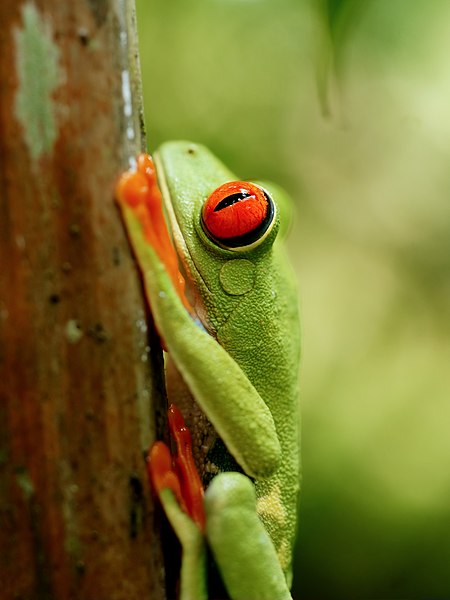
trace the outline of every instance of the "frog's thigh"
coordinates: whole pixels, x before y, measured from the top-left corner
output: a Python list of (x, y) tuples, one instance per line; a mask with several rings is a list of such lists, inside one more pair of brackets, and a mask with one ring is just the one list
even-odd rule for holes
[(213, 479), (205, 495), (206, 521), (206, 535), (226, 587), (233, 600), (292, 600), (272, 541), (256, 512), (256, 500), (254, 487), (250, 479), (239, 473), (221, 473)]

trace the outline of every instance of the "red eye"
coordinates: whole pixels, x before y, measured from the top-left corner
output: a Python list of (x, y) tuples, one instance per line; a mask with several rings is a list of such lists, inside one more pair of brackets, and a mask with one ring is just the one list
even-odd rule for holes
[(217, 188), (207, 199), (203, 208), (202, 218), (204, 227), (210, 236), (224, 245), (232, 248), (252, 244), (261, 238), (268, 229), (273, 221), (274, 215), (274, 208), (272, 200), (262, 188), (252, 183), (240, 181), (232, 181), (224, 184)]

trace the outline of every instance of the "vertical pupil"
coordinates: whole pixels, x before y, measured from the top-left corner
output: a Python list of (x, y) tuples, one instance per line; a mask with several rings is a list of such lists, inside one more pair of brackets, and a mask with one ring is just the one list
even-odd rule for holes
[(231, 206), (236, 203), (246, 199), (253, 195), (243, 190), (238, 193), (232, 194), (226, 197), (219, 202), (214, 209), (213, 212), (217, 212)]

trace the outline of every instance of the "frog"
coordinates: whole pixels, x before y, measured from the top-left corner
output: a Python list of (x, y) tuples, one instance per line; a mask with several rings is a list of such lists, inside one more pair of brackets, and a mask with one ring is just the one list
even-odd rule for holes
[(291, 599), (292, 561), (300, 487), (299, 388), (300, 332), (297, 283), (284, 245), (292, 203), (282, 188), (266, 181), (241, 181), (205, 146), (186, 141), (164, 142), (152, 156), (141, 154), (134, 168), (121, 175), (115, 192), (131, 246), (141, 274), (144, 290), (166, 357), (166, 384), (170, 404), (168, 418), (174, 452), (164, 441), (156, 441), (148, 455), (149, 478), (182, 548), (180, 595), (181, 600), (208, 600), (207, 549), (213, 557), (228, 594), (234, 600)]

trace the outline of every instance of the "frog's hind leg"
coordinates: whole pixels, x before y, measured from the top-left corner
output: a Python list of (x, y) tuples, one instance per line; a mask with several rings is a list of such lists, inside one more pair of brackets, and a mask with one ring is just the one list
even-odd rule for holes
[(247, 600), (252, 597), (261, 600), (291, 600), (291, 596), (272, 541), (256, 512), (256, 499), (254, 487), (250, 479), (241, 473), (230, 472), (219, 474), (214, 478), (205, 494), (206, 526), (206, 536), (228, 592), (233, 600)]

